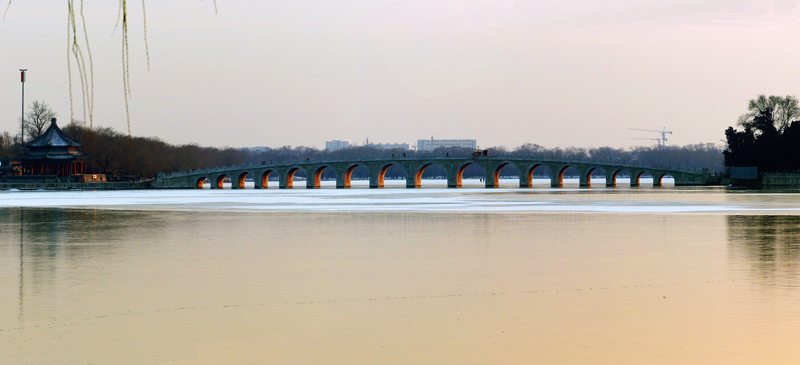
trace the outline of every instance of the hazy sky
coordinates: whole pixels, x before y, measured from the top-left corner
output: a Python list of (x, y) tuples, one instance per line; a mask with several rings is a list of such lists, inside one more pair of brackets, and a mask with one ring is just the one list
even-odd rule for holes
[[(759, 94), (800, 95), (800, 0), (749, 1), (739, 0), (692, 0), (426, 1), (348, 1), (312, 0), (250, 2), (217, 0), (218, 14), (211, 0), (147, 1), (147, 35), (150, 57), (148, 72), (143, 37), (141, 4), (130, 2), (131, 122), (133, 135), (157, 136), (168, 142), (232, 147), (299, 145), (322, 147), (327, 139), (413, 144), (420, 138), (475, 138), (481, 147), (503, 145), (512, 148), (527, 142), (550, 146), (613, 146), (652, 145), (651, 141), (628, 138), (657, 138), (657, 133), (635, 132), (626, 128), (666, 129), (675, 131), (667, 144), (720, 143), (725, 129), (746, 111), (747, 101)], [(19, 131), (17, 121), (21, 110), (19, 68), (29, 69), (25, 101), (42, 100), (53, 106), (64, 125), (70, 116), (67, 63), (67, 8), (64, 0), (14, 0), (0, 26), (0, 130)], [(117, 2), (86, 0), (85, 14), (94, 64), (95, 88), (94, 124), (126, 131), (121, 59), (121, 32), (115, 29)], [(76, 119), (82, 119), (79, 88), (74, 87)]]

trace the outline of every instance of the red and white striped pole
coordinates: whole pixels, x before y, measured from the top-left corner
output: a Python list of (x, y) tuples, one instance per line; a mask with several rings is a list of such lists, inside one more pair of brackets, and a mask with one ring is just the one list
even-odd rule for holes
[(20, 69), (21, 74), (22, 92), (22, 109), (21, 124), (20, 147), (20, 151), (22, 151), (24, 140), (24, 87), (26, 79), (26, 73), (27, 69)]

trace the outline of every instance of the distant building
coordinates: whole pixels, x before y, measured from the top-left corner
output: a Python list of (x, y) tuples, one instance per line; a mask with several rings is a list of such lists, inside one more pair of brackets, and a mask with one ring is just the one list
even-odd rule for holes
[(368, 146), (374, 147), (380, 149), (392, 149), (409, 150), (409, 145), (406, 143), (379, 143), (377, 144), (371, 144)]
[(350, 141), (334, 140), (332, 141), (326, 141), (326, 150), (329, 151), (333, 151), (345, 149), (350, 148)]
[(429, 152), (441, 147), (460, 147), (473, 149), (477, 149), (476, 139), (435, 139), (431, 138), (430, 140), (422, 139), (417, 141), (417, 151), (422, 151)]

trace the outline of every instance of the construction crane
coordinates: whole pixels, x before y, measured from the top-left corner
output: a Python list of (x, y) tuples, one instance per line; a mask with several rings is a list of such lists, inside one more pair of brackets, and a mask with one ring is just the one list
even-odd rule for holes
[(670, 131), (666, 131), (666, 130), (665, 126), (662, 130), (650, 130), (646, 129), (630, 128), (627, 129), (631, 130), (661, 133), (661, 138), (659, 139), (653, 139), (658, 141), (658, 145), (661, 146), (666, 146), (666, 140), (667, 142), (666, 134), (671, 134), (674, 132)]

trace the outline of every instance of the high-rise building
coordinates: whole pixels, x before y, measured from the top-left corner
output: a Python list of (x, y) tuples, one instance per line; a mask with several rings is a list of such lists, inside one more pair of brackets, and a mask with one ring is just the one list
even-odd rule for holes
[(326, 150), (329, 151), (333, 151), (350, 148), (350, 141), (334, 140), (332, 141), (326, 141)]
[(461, 147), (473, 149), (477, 149), (476, 139), (435, 139), (431, 138), (430, 140), (424, 139), (418, 140), (417, 145), (417, 151), (422, 151), (429, 152), (434, 150), (440, 147)]

